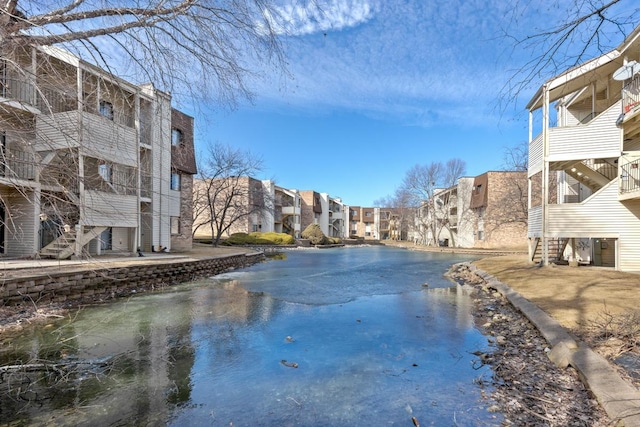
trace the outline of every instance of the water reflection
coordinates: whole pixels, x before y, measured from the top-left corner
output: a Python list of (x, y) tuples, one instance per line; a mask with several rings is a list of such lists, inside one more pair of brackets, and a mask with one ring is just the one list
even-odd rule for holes
[[(356, 249), (290, 253), (285, 261), (274, 261), (212, 279), (185, 285), (164, 293), (136, 297), (116, 304), (83, 310), (71, 319), (33, 330), (2, 346), (2, 365), (25, 363), (49, 367), (28, 372), (6, 371), (1, 375), (0, 422), (51, 425), (260, 425), (407, 425), (413, 415), (427, 424), (491, 425), (497, 421), (483, 407), (473, 380), (486, 372), (473, 370), (471, 352), (488, 344), (473, 327), (469, 296), (441, 277), (447, 266), (460, 257), (414, 253), (384, 248), (360, 248)], [(426, 280), (430, 288), (421, 287)]]

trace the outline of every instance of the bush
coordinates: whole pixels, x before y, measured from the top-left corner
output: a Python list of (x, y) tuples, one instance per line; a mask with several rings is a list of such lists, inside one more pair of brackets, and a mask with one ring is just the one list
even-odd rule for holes
[(319, 224), (311, 224), (306, 227), (304, 231), (301, 233), (301, 237), (309, 240), (311, 244), (316, 245), (322, 245), (329, 244), (329, 240), (324, 234), (320, 228)]
[(263, 233), (256, 232), (249, 235), (256, 235), (260, 238), (272, 242), (272, 244), (281, 245), (286, 245), (295, 244), (295, 239), (291, 235), (284, 233), (269, 232)]
[(295, 242), (293, 237), (285, 233), (281, 233), (269, 232), (265, 233), (257, 232), (253, 232), (249, 234), (245, 233), (234, 233), (222, 243), (226, 245), (275, 245), (294, 244)]
[(223, 244), (226, 245), (243, 245), (252, 244), (252, 238), (246, 233), (234, 233), (224, 240)]

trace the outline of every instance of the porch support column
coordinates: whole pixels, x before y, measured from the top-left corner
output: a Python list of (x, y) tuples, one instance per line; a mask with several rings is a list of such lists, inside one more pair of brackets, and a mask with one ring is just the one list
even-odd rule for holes
[(549, 154), (549, 95), (548, 84), (543, 85), (543, 122), (542, 126), (543, 148), (542, 183), (542, 198), (541, 202), (542, 214), (542, 227), (541, 232), (542, 254), (542, 262), (545, 267), (549, 264), (549, 245), (547, 233), (548, 227), (548, 212), (549, 190), (549, 162), (548, 158)]

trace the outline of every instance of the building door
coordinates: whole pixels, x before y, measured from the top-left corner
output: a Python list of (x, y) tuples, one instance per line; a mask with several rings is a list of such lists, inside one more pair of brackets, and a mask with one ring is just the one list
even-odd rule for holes
[(611, 267), (615, 267), (615, 253), (616, 239), (595, 239), (594, 244), (594, 253), (593, 257), (595, 266)]
[(112, 228), (110, 227), (101, 233), (100, 238), (100, 247), (101, 251), (108, 250), (112, 250)]
[(145, 252), (152, 252), (152, 220), (151, 203), (141, 203), (141, 211), (140, 218), (141, 216), (140, 233), (140, 249)]

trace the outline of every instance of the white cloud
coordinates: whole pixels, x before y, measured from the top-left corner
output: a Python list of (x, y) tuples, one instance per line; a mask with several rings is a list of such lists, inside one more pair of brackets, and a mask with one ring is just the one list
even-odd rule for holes
[[(316, 111), (338, 109), (359, 110), (371, 115), (391, 117), (415, 124), (428, 125), (435, 121), (454, 119), (464, 108), (467, 121), (486, 122), (487, 104), (492, 103), (507, 74), (503, 67), (498, 66), (504, 48), (497, 43), (499, 23), (505, 13), (503, 5), (492, 5), (480, 0), (437, 4), (416, 0), (404, 2), (331, 2), (324, 17), (339, 17), (330, 22), (308, 17), (292, 8), (287, 16), (296, 16), (298, 32), (303, 36), (287, 39), (287, 49), (293, 81), (288, 83), (285, 93), (268, 84), (259, 89), (259, 96), (280, 103)], [(338, 31), (345, 22), (359, 22), (347, 30)], [(344, 16), (359, 16), (353, 21), (348, 21)], [(347, 11), (362, 11), (351, 15)]]
[(309, 3), (296, 1), (288, 2), (280, 6), (275, 7), (276, 14), (269, 17), (277, 33), (289, 36), (297, 36), (332, 30), (340, 30), (346, 28), (355, 27), (368, 21), (374, 16), (375, 8), (372, 2), (364, 0), (332, 0), (322, 1), (318, 1)]

